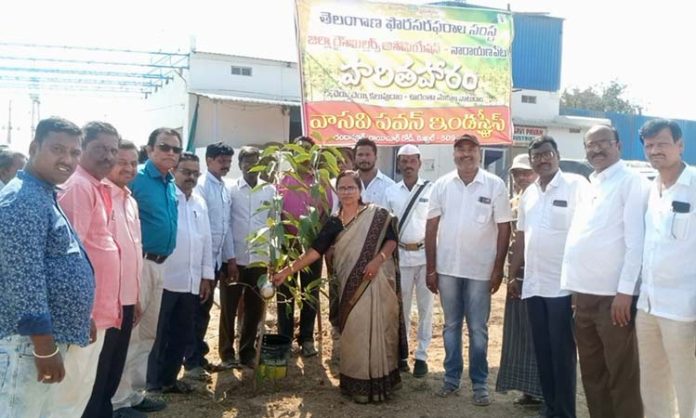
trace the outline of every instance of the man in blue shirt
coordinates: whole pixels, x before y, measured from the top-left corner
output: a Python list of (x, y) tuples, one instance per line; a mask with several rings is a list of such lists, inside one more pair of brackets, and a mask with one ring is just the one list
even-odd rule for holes
[(182, 150), (180, 134), (175, 130), (168, 128), (158, 128), (150, 134), (147, 147), (149, 159), (140, 167), (134, 180), (129, 186), (138, 205), (142, 232), (143, 266), (140, 290), (140, 301), (142, 313), (139, 325), (133, 329), (125, 367), (118, 390), (112, 399), (115, 412), (114, 416), (134, 416), (132, 409), (142, 412), (151, 412), (163, 409), (166, 405), (162, 400), (145, 397), (143, 392), (146, 388), (146, 374), (149, 354), (155, 340), (162, 297), (164, 268), (162, 264), (175, 249), (178, 216), (176, 190), (173, 176), (170, 171), (176, 167)]
[(4, 416), (40, 417), (50, 414), (50, 406), (46, 402), (55, 386), (47, 385), (60, 382), (72, 371), (63, 369), (67, 345), (87, 346), (95, 338), (89, 325), (94, 295), (94, 278), (92, 268), (79, 240), (56, 200), (56, 185), (65, 182), (75, 170), (80, 155), (81, 131), (74, 123), (58, 118), (49, 118), (39, 122), (30, 149), (30, 158), (25, 170), (19, 171), (17, 175), (0, 193), (0, 308), (0, 357), (8, 360), (0, 362), (0, 376), (6, 376), (0, 391), (0, 413)]

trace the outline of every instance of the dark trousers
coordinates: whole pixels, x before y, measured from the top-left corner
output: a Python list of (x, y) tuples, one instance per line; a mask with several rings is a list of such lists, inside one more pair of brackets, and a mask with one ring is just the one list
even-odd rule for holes
[[(278, 288), (277, 297), (277, 312), (279, 333), (292, 339), (294, 328), (294, 299), (290, 291), (287, 286), (283, 284)], [(319, 299), (319, 286), (316, 286), (312, 289), (308, 293), (312, 301), (303, 300), (300, 315), (300, 330), (298, 338), (298, 343), (310, 342), (314, 342), (314, 326), (316, 318), (316, 309)], [(302, 292), (306, 292), (307, 287), (313, 282), (321, 278), (322, 264), (322, 258), (310, 265), (309, 269), (300, 272), (300, 286)]]
[(200, 300), (199, 296), (189, 293), (168, 291), (163, 289), (162, 299), (155, 342), (148, 358), (147, 375), (147, 390), (158, 390), (174, 384), (182, 365), (185, 352), (193, 340), (194, 336), (194, 316)]
[(134, 318), (134, 305), (122, 306), (122, 319), (121, 328), (110, 328), (106, 330), (102, 349), (99, 356), (96, 377), (90, 398), (82, 416), (86, 418), (111, 418), (113, 414), (111, 399), (117, 390), (124, 367)]
[[(220, 290), (221, 315), (220, 320), (220, 357), (223, 361), (235, 359), (234, 339), (236, 318), (240, 300), (243, 298), (243, 320), (239, 345), (239, 362), (246, 364), (254, 361), (256, 352), (255, 345), (259, 323), (261, 319), (262, 309), (262, 300), (258, 293), (257, 283), (260, 276), (266, 272), (266, 268), (260, 267), (248, 268), (244, 266), (238, 266), (239, 276), (238, 284), (227, 285), (221, 284)], [(243, 285), (244, 283), (252, 288)]]
[(572, 309), (571, 296), (552, 298), (534, 296), (526, 300), (542, 390), (546, 409), (545, 416), (556, 418), (576, 418), (576, 369), (577, 359)]
[[(210, 351), (209, 347), (205, 340), (205, 338), (210, 320), (210, 313), (214, 300), (214, 292), (219, 280), (220, 274), (226, 274), (227, 268), (227, 264), (223, 263), (219, 270), (215, 272), (216, 279), (213, 283), (213, 287), (211, 290), (211, 296), (203, 304), (198, 304), (194, 316), (195, 330), (194, 339), (191, 345), (186, 349), (185, 368), (188, 370), (198, 367), (204, 367), (209, 363), (205, 357)], [(224, 341), (220, 341), (221, 346)]]
[(583, 294), (575, 294), (576, 308), (575, 318), (577, 342), (582, 379), (591, 418), (643, 418), (643, 412), (640, 385), (639, 361), (635, 325), (637, 296), (633, 300), (630, 324), (624, 327), (612, 324), (611, 307), (614, 297)]

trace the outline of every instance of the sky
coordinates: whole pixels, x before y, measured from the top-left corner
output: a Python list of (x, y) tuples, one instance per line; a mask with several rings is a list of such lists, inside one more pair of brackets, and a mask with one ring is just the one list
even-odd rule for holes
[[(293, 0), (272, 0), (258, 1), (236, 0), (225, 2), (202, 0), (180, 6), (169, 0), (107, 2), (78, 0), (12, 2), (0, 15), (0, 41), (187, 52), (192, 44), (199, 50), (296, 61)], [(696, 106), (692, 105), (696, 90), (691, 66), (692, 42), (696, 39), (695, 2), (664, 0), (658, 3), (598, 0), (571, 1), (567, 0), (476, 0), (468, 3), (523, 12), (545, 12), (564, 19), (562, 77), (562, 88), (585, 87), (615, 80), (628, 85), (627, 98), (644, 107), (644, 114), (696, 120)], [(124, 136), (138, 143), (144, 143), (148, 132), (155, 127), (149, 126), (143, 100), (138, 97), (54, 92), (41, 93), (41, 116), (61, 115), (81, 124), (94, 119), (111, 121)], [(0, 91), (0, 143), (6, 142), (9, 101), (12, 100), (13, 146), (26, 151), (30, 129), (31, 103), (28, 92)], [(423, 0), (399, 0), (404, 3), (420, 4)]]

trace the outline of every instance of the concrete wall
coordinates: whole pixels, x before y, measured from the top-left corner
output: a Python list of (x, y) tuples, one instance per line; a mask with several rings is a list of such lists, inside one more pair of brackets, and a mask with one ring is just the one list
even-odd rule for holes
[[(283, 106), (245, 103), (211, 99), (201, 96), (196, 131), (196, 147), (204, 147), (213, 142), (224, 141), (236, 148), (251, 144), (258, 145), (273, 141), (286, 141), (289, 134), (289, 115)], [(195, 95), (191, 95), (193, 103), (192, 110), (195, 105)]]
[[(195, 91), (218, 92), (222, 94), (236, 95), (249, 97), (300, 101), (300, 76), (296, 63), (205, 53), (192, 53), (190, 61), (189, 90)], [(251, 68), (251, 76), (231, 74), (231, 66), (246, 67)]]

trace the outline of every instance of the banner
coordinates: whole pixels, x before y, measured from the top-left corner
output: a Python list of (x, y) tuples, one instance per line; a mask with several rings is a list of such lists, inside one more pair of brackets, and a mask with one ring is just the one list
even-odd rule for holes
[(484, 144), (507, 144), (512, 142), (511, 121), (510, 117), (512, 18), (508, 12), (476, 8), (394, 4), (339, 0), (297, 0), (296, 5), (302, 96), (303, 131), (320, 143), (351, 146), (357, 139), (367, 136), (381, 145), (452, 143), (455, 138), (465, 133), (476, 135)]

